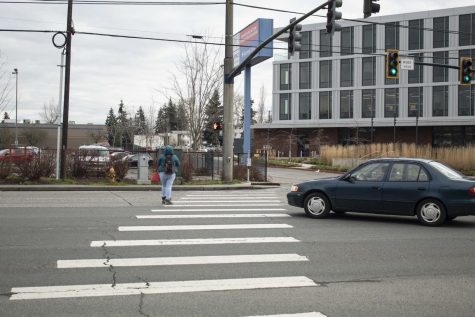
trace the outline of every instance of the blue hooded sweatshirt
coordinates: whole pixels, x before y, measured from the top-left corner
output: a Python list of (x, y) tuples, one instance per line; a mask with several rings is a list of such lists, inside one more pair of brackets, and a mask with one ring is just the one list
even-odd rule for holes
[(160, 156), (158, 163), (158, 169), (157, 167), (158, 172), (165, 172), (165, 164), (166, 156), (171, 155), (175, 166), (175, 172), (176, 174), (179, 166), (180, 166), (180, 162), (178, 158), (174, 153), (173, 147), (169, 145), (167, 145), (164, 150), (164, 154)]

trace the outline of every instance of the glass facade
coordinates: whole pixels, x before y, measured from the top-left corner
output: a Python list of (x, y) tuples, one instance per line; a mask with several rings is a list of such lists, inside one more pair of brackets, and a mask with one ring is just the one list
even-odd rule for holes
[(367, 90), (362, 90), (362, 118), (372, 118), (376, 117), (375, 109), (376, 99), (376, 90), (374, 89), (365, 89)]
[(342, 59), (341, 61), (340, 74), (340, 87), (350, 87), (354, 86), (353, 80), (354, 76), (354, 68), (353, 63), (354, 65), (354, 59)]
[(437, 18), (433, 18), (433, 48), (437, 48), (448, 47), (449, 45), (449, 17), (441, 17)]
[[(447, 68), (439, 67), (433, 67), (433, 82), (447, 82), (448, 80), (448, 70)], [(433, 63), (440, 64), (449, 64), (448, 53), (449, 52), (434, 52), (433, 55)]]
[(290, 120), (291, 118), (291, 94), (287, 93), (283, 93), (285, 94), (280, 94), (280, 99), (279, 116), (279, 120)]
[(398, 117), (399, 115), (399, 89), (397, 88), (386, 88), (384, 91), (384, 116), (385, 118), (394, 117)]
[(475, 45), (475, 14), (467, 14), (465, 15), (460, 15), (459, 18), (459, 46), (462, 46)]
[(423, 87), (411, 87), (409, 88), (408, 89), (408, 117), (423, 117)]
[(331, 57), (332, 55), (332, 36), (325, 31), (327, 30), (320, 30), (320, 57)]
[(413, 20), (409, 21), (409, 50), (416, 50), (423, 49), (424, 47), (424, 20), (420, 19), (418, 20)]
[(354, 27), (346, 27), (341, 29), (341, 46), (340, 55), (350, 55), (354, 54)]
[(463, 86), (459, 85), (458, 90), (458, 115), (461, 116), (474, 116), (475, 114), (475, 90), (473, 86)]
[(302, 37), (301, 42), (302, 48), (301, 46), (300, 56), (299, 54), (300, 59), (307, 59), (312, 58), (312, 45), (311, 36), (312, 32), (308, 31), (304, 32), (301, 32)]
[(320, 92), (319, 95), (319, 119), (331, 119), (332, 117), (332, 93), (329, 91), (325, 92)]
[(448, 86), (434, 86), (433, 89), (433, 95), (432, 114), (434, 117), (441, 116), (448, 116)]
[(340, 118), (343, 119), (348, 119), (353, 118), (353, 91), (351, 90), (342, 90), (344, 91), (340, 91)]
[(399, 22), (394, 22), (390, 23), (386, 23), (385, 26), (385, 49), (399, 49), (399, 43), (400, 31)]
[(332, 60), (329, 60), (325, 61), (320, 61), (320, 78), (319, 87), (322, 88), (331, 88), (332, 86)]
[[(423, 66), (419, 65), (414, 65), (414, 70), (412, 71), (408, 70), (408, 83), (410, 84), (414, 84), (423, 83), (423, 70), (424, 70)], [(414, 57), (415, 61), (419, 61), (423, 62), (423, 55), (424, 54), (420, 53), (419, 54), (415, 54)]]
[(365, 86), (374, 86), (376, 83), (376, 57), (365, 57), (363, 58), (362, 59), (362, 85)]
[(290, 90), (291, 88), (291, 71), (290, 73), (291, 68), (291, 64), (281, 64), (280, 67), (280, 90)]
[(306, 120), (311, 119), (311, 93), (309, 92), (302, 92), (304, 93), (299, 93), (299, 119), (302, 120)]
[(311, 87), (311, 62), (301, 62), (303, 63), (299, 63), (299, 89), (310, 89)]
[(376, 25), (373, 24), (363, 25), (363, 54), (368, 54), (375, 53), (376, 51)]

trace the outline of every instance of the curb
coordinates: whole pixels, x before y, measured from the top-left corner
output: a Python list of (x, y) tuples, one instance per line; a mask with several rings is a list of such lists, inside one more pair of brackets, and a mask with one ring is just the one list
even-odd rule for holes
[[(121, 186), (79, 185), (0, 185), (0, 192), (15, 191), (161, 191), (161, 185), (141, 185)], [(177, 191), (196, 190), (200, 191), (221, 190), (241, 190), (274, 188), (281, 185), (280, 184), (274, 183), (248, 183), (241, 185), (174, 185), (172, 190)]]

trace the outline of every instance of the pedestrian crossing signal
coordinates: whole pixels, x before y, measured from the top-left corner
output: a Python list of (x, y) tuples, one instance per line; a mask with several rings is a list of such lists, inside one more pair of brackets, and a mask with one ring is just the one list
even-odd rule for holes
[(213, 125), (213, 130), (222, 130), (223, 126), (222, 122), (214, 122)]

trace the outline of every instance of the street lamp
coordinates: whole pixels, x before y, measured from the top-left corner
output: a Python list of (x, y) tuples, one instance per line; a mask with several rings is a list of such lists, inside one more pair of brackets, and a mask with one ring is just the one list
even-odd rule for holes
[(17, 117), (18, 111), (18, 69), (16, 68), (13, 69), (15, 70), (11, 73), (14, 74), (16, 77), (16, 98), (15, 123), (15, 147), (18, 147), (18, 138), (17, 127), (17, 123), (18, 115)]

